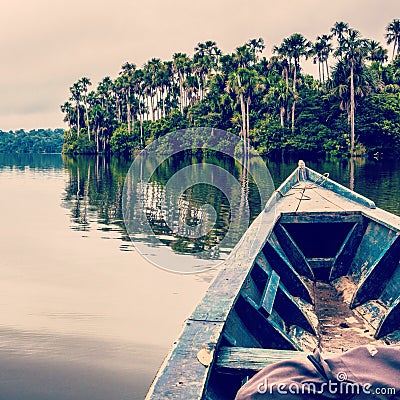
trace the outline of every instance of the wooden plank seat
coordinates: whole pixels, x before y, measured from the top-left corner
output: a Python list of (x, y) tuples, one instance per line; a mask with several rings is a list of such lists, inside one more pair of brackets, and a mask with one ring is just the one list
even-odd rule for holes
[(234, 347), (224, 346), (219, 349), (216, 360), (216, 366), (220, 372), (238, 373), (245, 371), (258, 371), (267, 366), (277, 362), (290, 360), (296, 358), (306, 357), (307, 353), (301, 351), (291, 350), (283, 350), (259, 348), (254, 348)]

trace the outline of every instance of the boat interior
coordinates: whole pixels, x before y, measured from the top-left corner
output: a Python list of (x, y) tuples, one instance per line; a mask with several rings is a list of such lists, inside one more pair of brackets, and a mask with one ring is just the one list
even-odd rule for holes
[(215, 363), (210, 374), (205, 399), (233, 399), (240, 386), (266, 364), (293, 357), (317, 348), (323, 353), (338, 353), (363, 344), (394, 344), (400, 342), (400, 237), (397, 229), (360, 211), (308, 212), (282, 212), (257, 256), (244, 282), (224, 325)]

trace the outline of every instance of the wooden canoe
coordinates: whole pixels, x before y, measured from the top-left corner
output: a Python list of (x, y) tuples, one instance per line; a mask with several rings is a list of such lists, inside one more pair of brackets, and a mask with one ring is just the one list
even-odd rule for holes
[(146, 399), (199, 399), (218, 400), (233, 399), (239, 387), (265, 365), (299, 356), (317, 347), (324, 352), (340, 352), (362, 344), (376, 343), (389, 345), (400, 342), (400, 218), (376, 207), (372, 201), (313, 171), (300, 162), (299, 166), (273, 194), (265, 208), (252, 224), (221, 269), (200, 303), (185, 323), (181, 335), (166, 358), (151, 386)]

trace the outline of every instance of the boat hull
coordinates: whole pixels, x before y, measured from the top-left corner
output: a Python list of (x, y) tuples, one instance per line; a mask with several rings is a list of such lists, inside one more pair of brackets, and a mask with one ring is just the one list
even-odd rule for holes
[(388, 345), (398, 343), (400, 339), (400, 218), (381, 210), (370, 200), (302, 166), (292, 174), (273, 195), (262, 212), (252, 224), (221, 269), (202, 300), (186, 322), (181, 335), (164, 362), (148, 393), (147, 399), (233, 399), (240, 386), (265, 365), (285, 359), (302, 356), (316, 348), (324, 352), (335, 353), (345, 351), (358, 345), (375, 343)]

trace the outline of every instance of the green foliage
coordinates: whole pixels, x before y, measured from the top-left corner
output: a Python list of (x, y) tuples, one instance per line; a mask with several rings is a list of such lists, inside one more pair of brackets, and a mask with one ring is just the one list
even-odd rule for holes
[[(238, 47), (230, 54), (223, 54), (214, 41), (197, 44), (193, 57), (176, 52), (170, 62), (152, 58), (140, 68), (131, 63), (124, 63), (116, 80), (105, 77), (93, 91), (89, 91), (90, 80), (84, 77), (70, 87), (71, 98), (60, 107), (70, 128), (65, 135), (64, 153), (103, 153), (132, 154), (133, 150), (140, 149), (169, 132), (185, 128), (205, 126), (219, 128), (239, 135), (260, 153), (269, 155), (303, 152), (345, 158), (352, 151), (358, 155), (396, 156), (399, 152), (399, 129), (400, 56), (394, 57), (398, 51), (398, 19), (387, 26), (387, 42), (394, 45), (392, 61), (387, 64), (388, 53), (378, 42), (366, 39), (344, 22), (335, 22), (330, 34), (318, 36), (314, 44), (298, 33), (283, 39), (281, 44), (273, 48), (274, 56), (268, 60), (259, 56), (265, 46), (262, 39), (253, 39)], [(303, 74), (301, 65), (304, 59), (313, 58), (319, 79)], [(185, 137), (185, 141), (191, 140), (194, 144), (196, 139)]]
[(276, 152), (285, 150), (287, 146), (287, 139), (290, 130), (281, 127), (278, 121), (273, 119), (269, 120), (263, 120), (258, 122), (253, 130), (250, 131), (250, 138), (255, 147), (259, 152), (259, 153), (264, 155), (268, 155), (272, 154)]
[(147, 131), (146, 142), (147, 144), (160, 137), (170, 132), (188, 127), (188, 122), (181, 113), (175, 110), (176, 111), (172, 111), (171, 115), (161, 118), (158, 120), (153, 122), (149, 121), (149, 122), (146, 126), (146, 133)]
[(64, 136), (64, 144), (62, 148), (62, 152), (68, 154), (95, 154), (96, 150), (95, 143), (89, 140), (88, 136), (84, 130), (81, 130), (79, 137), (75, 131), (65, 131)]
[(114, 131), (112, 136), (110, 140), (110, 148), (113, 153), (118, 154), (126, 154), (124, 155), (132, 154), (135, 149), (139, 148), (139, 143), (138, 138), (135, 138), (135, 135), (128, 133), (127, 125), (124, 125), (119, 127)]
[(45, 129), (31, 130), (28, 132), (21, 130), (5, 132), (0, 131), (0, 153), (60, 153), (63, 145), (63, 129), (58, 129), (53, 130), (49, 129)]
[(400, 92), (395, 93), (380, 93), (374, 94), (365, 99), (360, 106), (359, 118), (358, 122), (360, 138), (360, 142), (366, 146), (368, 154), (373, 155), (377, 157), (382, 156), (396, 156), (400, 155)]

